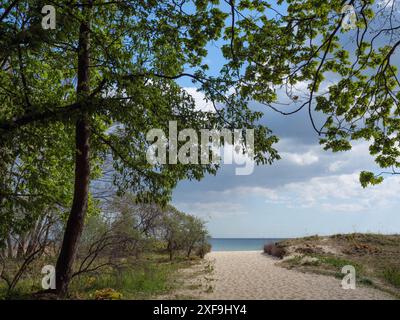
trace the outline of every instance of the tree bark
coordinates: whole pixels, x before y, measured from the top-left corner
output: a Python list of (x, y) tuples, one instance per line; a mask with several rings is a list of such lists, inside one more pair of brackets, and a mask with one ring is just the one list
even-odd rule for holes
[[(66, 227), (60, 253), (56, 265), (56, 291), (59, 296), (64, 296), (68, 293), (68, 288), (72, 275), (72, 269), (82, 231), (87, 210), (90, 178), (90, 127), (89, 116), (84, 111), (76, 123), (76, 139), (75, 172), (74, 193), (72, 206)], [(89, 54), (90, 44), (90, 17), (92, 0), (87, 1), (88, 6), (83, 6), (83, 10), (87, 21), (81, 23), (79, 35), (78, 66), (78, 73), (77, 96), (78, 102), (83, 100), (89, 96), (90, 88), (89, 84), (90, 80), (89, 68), (90, 58)]]
[(17, 247), (17, 254), (16, 252), (17, 258), (23, 258), (24, 254), (25, 254), (26, 242), (26, 233), (19, 235), (19, 241)]
[(36, 223), (35, 222), (35, 226), (31, 231), (29, 237), (28, 245), (26, 251), (25, 255), (30, 255), (36, 248), (37, 247), (40, 235), (40, 232), (42, 228), (42, 224), (45, 219), (45, 217), (40, 217)]
[(9, 258), (14, 258), (14, 253), (13, 255), (14, 250), (13, 249), (13, 245), (12, 240), (10, 235), (9, 234), (6, 240), (7, 241), (8, 257)]
[(190, 258), (190, 255), (192, 251), (193, 247), (194, 246), (190, 246), (188, 249), (187, 254), (187, 258)]

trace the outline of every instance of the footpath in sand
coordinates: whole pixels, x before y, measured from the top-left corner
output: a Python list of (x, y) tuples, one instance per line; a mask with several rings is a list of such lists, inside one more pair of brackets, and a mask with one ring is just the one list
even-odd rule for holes
[[(333, 277), (300, 272), (283, 268), (277, 265), (278, 260), (258, 251), (232, 251), (230, 252), (212, 252), (207, 255), (205, 262), (195, 269), (185, 270), (183, 275), (185, 279), (181, 290), (175, 293), (175, 298), (214, 299), (342, 299), (346, 300), (355, 299), (394, 299), (390, 295), (375, 289), (358, 285), (355, 290), (344, 290), (341, 286), (341, 280)], [(201, 267), (204, 272), (199, 272)]]

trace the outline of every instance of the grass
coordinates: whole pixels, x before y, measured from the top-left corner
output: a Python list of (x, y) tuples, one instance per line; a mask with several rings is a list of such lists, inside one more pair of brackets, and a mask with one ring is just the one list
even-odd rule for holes
[(74, 280), (71, 287), (72, 296), (82, 299), (91, 299), (95, 298), (95, 292), (104, 289), (111, 288), (122, 294), (122, 298), (127, 299), (149, 298), (151, 296), (168, 292), (172, 287), (170, 279), (177, 266), (162, 264), (158, 265), (156, 264), (148, 263), (144, 266), (129, 268), (120, 272), (103, 273), (95, 277), (87, 275)]
[[(179, 270), (196, 264), (200, 260), (194, 258), (188, 259), (178, 256), (171, 262), (166, 255), (160, 254), (148, 254), (126, 267), (118, 269), (105, 268), (96, 273), (83, 274), (73, 279), (70, 285), (70, 298), (75, 299), (95, 299), (103, 296), (107, 296), (111, 299), (148, 299), (153, 297), (171, 292), (177, 284), (176, 277)], [(15, 289), (10, 295), (6, 296), (6, 288), (3, 282), (0, 281), (0, 300), (5, 299), (28, 299), (35, 298), (33, 294), (41, 290), (41, 283), (42, 275), (39, 268), (39, 272), (34, 272), (20, 281)]]
[(355, 262), (348, 259), (337, 257), (331, 255), (329, 256), (317, 256), (317, 257), (321, 262), (322, 263), (329, 265), (335, 268), (336, 269), (340, 269), (347, 265), (351, 265), (356, 269), (356, 273), (358, 274), (362, 274), (364, 270), (363, 266)]
[[(32, 293), (42, 290), (41, 284), (42, 276), (41, 271), (43, 266), (50, 263), (46, 259), (42, 259), (36, 261), (29, 266), (16, 286), (11, 292), (8, 292), (8, 287), (3, 279), (0, 280), (0, 300), (9, 299), (29, 299)], [(20, 266), (22, 262), (16, 259), (12, 259), (7, 261), (7, 277), (11, 280), (16, 273)]]
[(396, 268), (392, 267), (387, 267), (383, 272), (383, 278), (389, 283), (398, 288), (400, 288), (400, 270)]
[(21, 280), (14, 290), (8, 294), (6, 286), (2, 283), (0, 283), (0, 300), (4, 300), (8, 299), (13, 300), (23, 300), (28, 299), (31, 297), (31, 293), (40, 291), (42, 288), (40, 285), (40, 279), (35, 280), (35, 279), (28, 278), (28, 279)]
[(96, 298), (96, 292), (109, 288), (112, 288), (122, 295), (122, 299), (148, 299), (160, 295), (166, 294), (172, 291), (177, 284), (176, 278), (178, 270), (188, 267), (198, 262), (198, 259), (187, 259), (184, 257), (177, 256), (173, 261), (169, 261), (165, 255), (147, 255), (145, 259), (139, 263), (129, 268), (121, 270), (120, 272), (102, 273), (93, 279), (93, 276), (87, 275), (73, 282), (71, 288), (72, 296), (81, 299), (92, 299)]
[(285, 263), (293, 267), (298, 266), (319, 266), (332, 267), (331, 270), (341, 270), (342, 267), (346, 265), (351, 265), (356, 268), (356, 272), (360, 272), (363, 267), (357, 264), (352, 261), (330, 255), (325, 256), (317, 254), (311, 254), (304, 257), (317, 258), (318, 260), (309, 262), (303, 259), (303, 256), (296, 256), (292, 258), (285, 261)]

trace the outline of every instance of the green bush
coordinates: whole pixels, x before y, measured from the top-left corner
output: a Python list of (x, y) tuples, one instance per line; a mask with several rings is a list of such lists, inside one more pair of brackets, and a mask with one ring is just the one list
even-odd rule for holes
[(196, 255), (201, 258), (203, 259), (205, 255), (211, 251), (211, 246), (208, 242), (204, 242), (196, 248)]
[(389, 283), (395, 286), (396, 287), (400, 288), (400, 272), (399, 268), (393, 267), (389, 267), (384, 270), (383, 275), (384, 279)]
[(106, 289), (96, 290), (94, 296), (95, 300), (119, 300), (122, 298), (122, 294), (111, 288), (104, 288)]
[(321, 260), (321, 262), (332, 266), (336, 268), (340, 269), (347, 265), (353, 265), (356, 270), (357, 274), (362, 273), (363, 269), (363, 267), (357, 263), (354, 262), (349, 260), (332, 256), (319, 256), (321, 257), (317, 257)]

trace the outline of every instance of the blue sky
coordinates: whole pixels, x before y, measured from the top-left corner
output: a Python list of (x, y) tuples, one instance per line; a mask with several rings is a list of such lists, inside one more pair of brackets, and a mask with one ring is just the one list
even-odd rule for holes
[[(209, 230), (213, 237), (295, 237), (316, 234), (328, 234), (354, 232), (400, 233), (399, 197), (400, 191), (400, 179), (394, 176), (388, 176), (382, 184), (364, 189), (360, 185), (358, 179), (359, 172), (363, 170), (380, 171), (369, 154), (367, 142), (356, 142), (350, 152), (335, 153), (324, 151), (319, 144), (317, 134), (313, 130), (306, 110), (289, 117), (280, 115), (262, 106), (253, 103), (251, 108), (266, 111), (262, 121), (281, 139), (277, 147), (283, 159), (273, 164), (256, 167), (252, 175), (246, 176), (235, 176), (235, 165), (223, 165), (217, 176), (208, 176), (201, 181), (181, 181), (173, 195), (173, 203), (178, 209), (201, 217), (207, 221)], [(209, 54), (207, 61), (211, 67), (211, 71), (218, 69), (222, 62), (217, 43), (209, 45)], [(180, 82), (194, 97), (199, 107), (205, 109), (209, 107), (202, 94), (197, 92), (189, 81)], [(299, 93), (306, 86), (299, 84)]]

